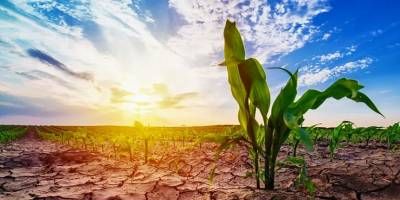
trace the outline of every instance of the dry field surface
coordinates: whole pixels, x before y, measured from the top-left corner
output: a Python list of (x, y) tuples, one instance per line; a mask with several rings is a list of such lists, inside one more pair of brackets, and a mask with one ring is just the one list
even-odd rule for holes
[[(213, 182), (210, 182), (209, 175), (215, 164), (213, 160), (216, 145), (206, 144), (201, 149), (197, 148), (183, 154), (175, 153), (173, 149), (166, 156), (149, 160), (148, 165), (141, 162), (129, 162), (107, 158), (97, 153), (85, 151), (58, 144), (40, 140), (33, 129), (29, 129), (24, 138), (6, 145), (0, 145), (0, 199), (52, 199), (103, 199), (114, 200), (121, 199), (150, 200), (163, 199), (170, 200), (249, 199), (310, 199), (306, 192), (293, 186), (299, 169), (282, 166), (277, 169), (276, 191), (255, 190), (254, 178), (247, 175), (251, 170), (250, 161), (245, 150), (239, 147), (224, 153), (218, 163)], [(391, 152), (376, 144), (372, 144), (367, 148), (361, 145), (347, 146), (340, 148), (334, 161), (330, 161), (326, 145), (320, 143), (312, 153), (306, 153), (303, 149), (299, 149), (299, 154), (304, 156), (307, 161), (309, 174), (317, 188), (315, 199), (383, 199), (388, 200), (400, 199), (400, 153)], [(290, 148), (284, 146), (281, 152), (280, 158), (284, 158), (290, 152)]]

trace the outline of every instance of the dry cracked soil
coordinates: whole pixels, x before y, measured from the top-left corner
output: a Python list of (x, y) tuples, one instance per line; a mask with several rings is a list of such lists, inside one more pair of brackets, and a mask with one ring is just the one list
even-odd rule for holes
[[(319, 144), (314, 151), (309, 153), (300, 148), (299, 153), (307, 159), (309, 175), (316, 186), (317, 190), (313, 197), (294, 185), (299, 169), (288, 167), (277, 168), (276, 191), (254, 190), (255, 182), (248, 174), (251, 169), (250, 162), (244, 149), (238, 148), (224, 153), (218, 162), (213, 181), (209, 179), (210, 171), (215, 165), (213, 159), (214, 145), (198, 148), (184, 154), (175, 153), (172, 149), (170, 155), (157, 159), (152, 160), (147, 164), (110, 159), (97, 153), (76, 149), (66, 146), (38, 139), (34, 129), (28, 129), (26, 136), (19, 140), (8, 144), (0, 145), (0, 199), (24, 199), (47, 200), (70, 199), (100, 199), (117, 200), (121, 199), (148, 200), (190, 200), (237, 199), (256, 200), (271, 199), (361, 199), (365, 200), (380, 199), (391, 200), (400, 199), (400, 157), (398, 153), (388, 151), (378, 145), (373, 145), (366, 147), (359, 145), (348, 145), (340, 148), (333, 163), (329, 159), (326, 144)], [(290, 147), (283, 146), (280, 156), (281, 160), (290, 152)]]

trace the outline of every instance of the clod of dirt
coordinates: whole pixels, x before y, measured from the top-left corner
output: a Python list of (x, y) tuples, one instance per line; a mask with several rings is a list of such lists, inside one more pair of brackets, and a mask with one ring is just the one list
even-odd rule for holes
[(85, 163), (93, 161), (97, 159), (97, 155), (85, 151), (73, 150), (67, 150), (69, 151), (57, 152), (53, 153), (48, 155), (48, 156), (41, 159), (46, 165), (63, 165), (78, 164)]
[(150, 200), (161, 200), (159, 199), (168, 200), (177, 200), (179, 195), (179, 191), (177, 191), (174, 187), (164, 186), (156, 186), (154, 190), (147, 194), (147, 199)]

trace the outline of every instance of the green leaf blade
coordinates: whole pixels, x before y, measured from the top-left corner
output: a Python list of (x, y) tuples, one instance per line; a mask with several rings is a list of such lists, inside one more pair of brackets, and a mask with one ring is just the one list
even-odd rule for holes
[(358, 91), (364, 87), (354, 80), (342, 78), (333, 83), (332, 85), (322, 92), (315, 90), (309, 90), (305, 92), (301, 98), (288, 107), (284, 116), (286, 124), (290, 127), (294, 128), (297, 122), (308, 110), (312, 109), (314, 110), (321, 106), (327, 99), (332, 98), (339, 100), (346, 97), (356, 102), (364, 103), (366, 105), (372, 110), (377, 113), (383, 116), (373, 102), (363, 93)]
[(237, 64), (245, 60), (245, 50), (243, 42), (240, 33), (237, 28), (235, 22), (230, 22), (232, 21), (227, 20), (225, 25), (224, 34), (224, 50), (225, 64), (228, 66)]
[(249, 98), (251, 102), (254, 106), (260, 110), (263, 115), (266, 115), (268, 112), (270, 104), (270, 94), (268, 86), (266, 82), (266, 75), (263, 69), (261, 64), (254, 58), (250, 58), (239, 64), (239, 71), (241, 79), (244, 85), (245, 90), (249, 94)]

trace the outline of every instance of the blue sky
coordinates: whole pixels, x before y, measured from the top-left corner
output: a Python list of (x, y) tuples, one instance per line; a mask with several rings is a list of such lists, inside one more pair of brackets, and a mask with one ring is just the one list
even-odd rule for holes
[[(0, 82), (0, 123), (37, 124), (107, 124), (129, 125), (137, 119), (153, 125), (192, 125), (237, 123), (237, 107), (230, 94), (225, 69), (215, 65), (222, 60), (223, 44), (222, 32), (225, 19), (235, 20), (246, 42), (247, 56), (257, 57), (266, 67), (282, 66), (292, 70), (300, 69), (299, 88), (301, 93), (310, 88), (323, 89), (340, 77), (356, 78), (365, 86), (364, 90), (376, 103), (386, 117), (382, 118), (362, 105), (347, 101), (329, 101), (319, 110), (306, 115), (306, 124), (322, 123), (327, 126), (333, 126), (344, 120), (350, 120), (361, 126), (375, 125), (384, 126), (400, 120), (400, 93), (399, 89), (400, 61), (400, 1), (338, 1), (315, 0), (251, 1), (245, 0), (225, 1), (151, 0), (91, 1), (5, 0), (0, 2)], [(285, 73), (267, 70), (269, 85), (274, 97), (287, 78)]]

